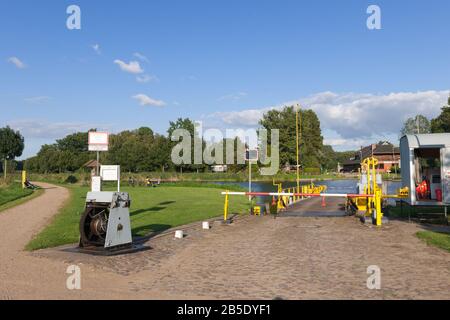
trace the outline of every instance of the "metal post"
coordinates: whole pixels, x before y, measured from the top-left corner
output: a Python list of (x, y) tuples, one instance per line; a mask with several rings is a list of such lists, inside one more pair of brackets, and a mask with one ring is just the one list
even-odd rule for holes
[(96, 171), (96, 175), (99, 176), (100, 176), (99, 167), (99, 151), (97, 151), (97, 158)]
[(376, 219), (376, 224), (377, 226), (381, 226), (382, 224), (382, 219), (381, 200), (382, 194), (381, 190), (377, 189), (375, 192), (375, 201)]
[(372, 164), (372, 174), (373, 192), (375, 195), (375, 190), (379, 189), (377, 187), (376, 175), (377, 175), (376, 169), (376, 165), (378, 161), (375, 161), (374, 157), (372, 160), (371, 158)]
[(447, 210), (447, 206), (444, 206), (445, 219), (447, 224), (448, 224), (448, 219)]
[(121, 174), (120, 165), (117, 170), (118, 170), (118, 180), (117, 187), (117, 191), (120, 192), (120, 184)]
[(22, 185), (22, 189), (25, 189), (26, 188), (25, 184), (26, 180), (26, 172), (24, 169), (22, 172), (22, 180), (21, 178)]
[[(251, 166), (251, 160), (249, 159), (248, 163), (249, 161), (249, 192), (251, 192), (252, 188), (251, 181), (252, 177)], [(249, 195), (249, 202), (251, 202), (251, 195)]]
[(224, 221), (227, 221), (228, 209), (228, 205), (229, 197), (228, 192), (229, 192), (227, 189), (225, 197), (224, 212)]
[(297, 189), (297, 193), (300, 193), (300, 186), (299, 167), (299, 112), (300, 106), (301, 105), (297, 104), (296, 115), (296, 179)]

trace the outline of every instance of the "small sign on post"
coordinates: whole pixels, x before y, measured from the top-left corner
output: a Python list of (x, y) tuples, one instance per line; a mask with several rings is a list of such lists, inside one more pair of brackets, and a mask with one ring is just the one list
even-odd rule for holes
[[(259, 154), (258, 149), (248, 149), (247, 148), (245, 157), (248, 162), (249, 168), (249, 193), (253, 192), (252, 191), (252, 190), (251, 184), (252, 186), (251, 178), (252, 180), (251, 173), (252, 173), (251, 166), (252, 162), (257, 162), (259, 158)], [(251, 201), (251, 196), (249, 196), (249, 201)]]
[(258, 149), (247, 149), (246, 152), (246, 161), (250, 161), (257, 162), (259, 158), (259, 153)]
[(97, 152), (97, 162), (96, 175), (100, 175), (99, 168), (99, 152), (103, 152), (108, 151), (109, 147), (109, 135), (107, 132), (103, 132), (89, 131), (88, 136), (88, 150)]
[(91, 191), (94, 192), (101, 192), (101, 177), (99, 176), (93, 176), (91, 179)]
[(100, 168), (100, 174), (102, 181), (117, 181), (118, 191), (119, 193), (120, 191), (120, 166), (118, 165), (102, 165)]

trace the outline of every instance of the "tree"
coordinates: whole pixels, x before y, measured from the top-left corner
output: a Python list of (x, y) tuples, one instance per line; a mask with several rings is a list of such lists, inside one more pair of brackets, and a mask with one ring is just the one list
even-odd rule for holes
[(187, 130), (190, 134), (191, 138), (191, 164), (184, 164), (177, 166), (183, 170), (183, 168), (193, 171), (201, 169), (205, 169), (205, 164), (194, 164), (194, 139), (201, 139), (202, 139), (202, 150), (203, 152), (205, 145), (203, 141), (202, 137), (200, 137), (195, 127), (195, 123), (188, 118), (182, 119), (184, 118), (179, 118), (174, 122), (171, 121), (169, 124), (168, 134), (168, 138), (170, 142), (170, 150), (171, 149), (180, 142), (175, 142), (171, 140), (171, 136), (176, 129), (183, 129)]
[(4, 161), (4, 167), (3, 165), (4, 175), (5, 180), (7, 176), (7, 161), (12, 160), (17, 157), (21, 156), (24, 148), (24, 139), (22, 135), (21, 135), (19, 131), (15, 131), (8, 126), (0, 129), (0, 159)]
[(447, 106), (443, 106), (441, 110), (442, 110), (440, 115), (436, 118), (431, 120), (431, 132), (436, 133), (443, 133), (450, 132), (450, 96), (448, 99), (448, 104)]
[(106, 159), (108, 162), (120, 165), (123, 171), (134, 172), (152, 171), (165, 169), (170, 158), (170, 151), (167, 139), (163, 136), (156, 134), (150, 128), (142, 127), (138, 129), (130, 131), (123, 131), (115, 135), (111, 135), (109, 151), (106, 154)]
[(160, 169), (163, 173), (168, 166), (169, 168), (171, 150), (170, 146), (169, 141), (166, 137), (162, 135), (156, 134), (154, 138), (154, 142), (151, 149), (149, 154), (147, 160), (152, 166), (151, 171), (158, 170)]
[[(259, 124), (264, 128), (269, 131), (273, 129), (279, 129), (280, 162), (281, 166), (287, 164), (292, 165), (296, 165), (296, 116), (294, 107), (285, 107), (281, 110), (271, 110), (264, 114)], [(319, 168), (324, 159), (322, 153), (323, 143), (323, 138), (321, 134), (320, 122), (315, 112), (311, 110), (300, 110), (301, 123), (300, 128), (301, 129), (300, 150), (300, 163), (304, 168), (309, 167)], [(268, 135), (268, 142), (270, 145), (270, 132)]]
[(328, 145), (324, 145), (322, 149), (323, 160), (322, 161), (322, 168), (329, 171), (333, 171), (333, 172), (337, 170), (338, 164), (342, 165), (344, 161), (348, 160), (349, 159), (354, 156), (355, 152), (356, 151), (334, 151), (332, 147)]
[[(56, 145), (58, 149), (62, 151), (81, 152), (87, 152), (88, 150), (88, 132), (79, 132), (72, 134), (68, 135), (62, 139), (56, 140)], [(90, 130), (93, 131), (95, 130)]]
[(401, 133), (402, 136), (410, 134), (423, 134), (430, 133), (431, 131), (431, 127), (430, 122), (425, 116), (421, 115), (417, 115), (413, 118), (408, 118), (404, 123)]
[[(167, 139), (163, 136), (157, 135), (149, 127), (142, 127), (135, 130), (127, 130), (110, 136), (109, 147), (109, 151), (101, 153), (100, 162), (121, 165), (123, 172), (127, 172), (152, 171), (166, 168), (170, 157), (170, 151)], [(71, 172), (78, 170), (89, 160), (93, 158), (94, 154), (88, 151), (88, 132), (78, 132), (67, 136), (50, 145), (43, 145), (37, 155), (27, 160), (26, 165), (28, 170), (42, 173)]]

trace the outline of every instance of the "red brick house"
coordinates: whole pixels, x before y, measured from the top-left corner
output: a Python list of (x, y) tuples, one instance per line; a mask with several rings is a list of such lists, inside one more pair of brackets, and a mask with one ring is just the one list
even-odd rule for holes
[(342, 172), (357, 172), (361, 167), (361, 162), (365, 159), (372, 156), (377, 159), (379, 162), (377, 167), (377, 171), (383, 173), (389, 172), (393, 172), (394, 166), (399, 169), (400, 165), (400, 149), (387, 141), (381, 141), (377, 144), (373, 144), (365, 147), (361, 147), (361, 149), (355, 153), (354, 157), (343, 162), (342, 166), (343, 166)]

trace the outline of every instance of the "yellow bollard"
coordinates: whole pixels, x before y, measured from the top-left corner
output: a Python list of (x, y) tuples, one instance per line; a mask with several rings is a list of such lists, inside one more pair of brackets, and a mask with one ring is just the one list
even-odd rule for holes
[(381, 208), (382, 207), (381, 204), (382, 193), (380, 189), (378, 188), (375, 192), (375, 201), (376, 219), (376, 224), (377, 226), (381, 226), (382, 224), (382, 218), (383, 216)]
[(25, 189), (26, 187), (25, 183), (27, 178), (26, 177), (26, 172), (24, 169), (22, 172), (21, 184), (22, 182), (22, 188)]
[(227, 189), (225, 197), (224, 212), (224, 221), (227, 221), (228, 212), (229, 198), (228, 192), (229, 192)]

